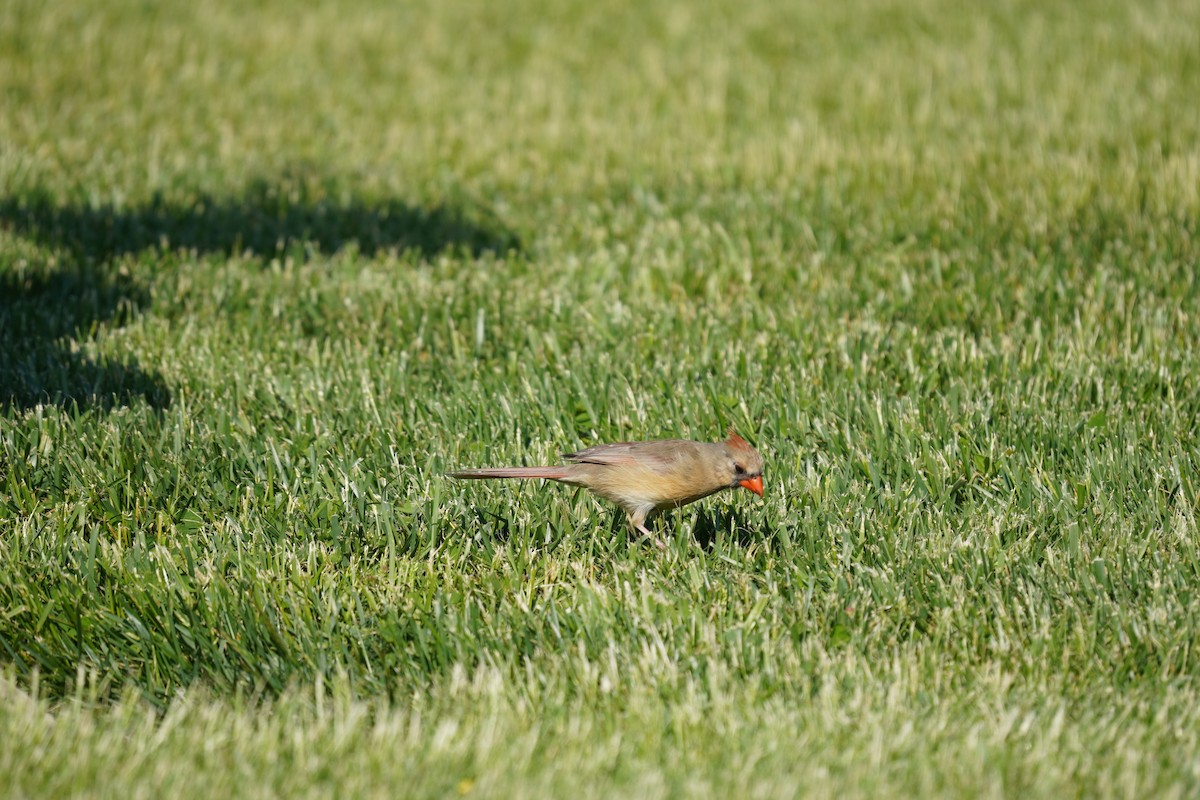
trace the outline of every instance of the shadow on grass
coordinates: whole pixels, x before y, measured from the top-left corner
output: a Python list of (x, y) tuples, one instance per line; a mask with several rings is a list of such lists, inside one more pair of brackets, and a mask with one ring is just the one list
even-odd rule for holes
[(41, 404), (111, 409), (141, 398), (154, 409), (166, 408), (171, 402), (171, 393), (159, 374), (142, 369), (135, 360), (92, 359), (80, 350), (78, 342), (90, 338), (101, 323), (116, 327), (126, 324), (148, 300), (146, 292), (127, 277), (98, 266), (78, 266), (26, 277), (6, 271), (0, 274), (0, 351), (6, 355), (0, 360), (0, 409), (26, 409)]
[(26, 270), (0, 261), (0, 393), (0, 408), (28, 408), (41, 403), (110, 408), (140, 398), (157, 409), (169, 406), (172, 394), (161, 377), (132, 361), (96, 360), (81, 354), (79, 343), (93, 337), (100, 326), (121, 327), (149, 303), (149, 292), (117, 267), (119, 257), (150, 251), (187, 251), (199, 254), (244, 255), (266, 259), (281, 256), (306, 258), (316, 254), (330, 254), (352, 245), (361, 252), (414, 251), (427, 256), (450, 250), (471, 255), (518, 250), (520, 241), (481, 210), (461, 211), (441, 207), (419, 208), (400, 201), (364, 202), (324, 185), (287, 176), (276, 182), (258, 181), (233, 198), (197, 197), (181, 204), (157, 198), (135, 206), (64, 202), (40, 191), (0, 198), (0, 229), (31, 240), (47, 250), (52, 270)]
[(706, 510), (697, 512), (692, 528), (694, 537), (698, 545), (705, 550), (712, 550), (719, 540), (734, 541), (740, 548), (745, 549), (755, 543), (769, 539), (769, 532), (751, 528), (745, 521), (743, 514), (737, 510), (722, 514), (719, 510)]
[(280, 183), (253, 182), (242, 195), (230, 198), (196, 197), (183, 204), (156, 198), (141, 206), (119, 207), (109, 204), (63, 204), (42, 193), (0, 199), (0, 224), (47, 246), (65, 250), (77, 261), (105, 262), (119, 256), (151, 249), (195, 251), (199, 253), (269, 257), (291, 253), (297, 245), (305, 252), (331, 254), (353, 243), (364, 253), (415, 250), (427, 256), (449, 250), (476, 255), (520, 249), (518, 239), (479, 209), (421, 208), (396, 200), (364, 202), (335, 189), (284, 177)]

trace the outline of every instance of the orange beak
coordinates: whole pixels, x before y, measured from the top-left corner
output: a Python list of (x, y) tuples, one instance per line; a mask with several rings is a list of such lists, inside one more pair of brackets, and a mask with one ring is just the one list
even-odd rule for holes
[(740, 486), (748, 490), (753, 492), (761, 497), (763, 496), (763, 481), (761, 476), (755, 476), (757, 477), (748, 478), (739, 482)]

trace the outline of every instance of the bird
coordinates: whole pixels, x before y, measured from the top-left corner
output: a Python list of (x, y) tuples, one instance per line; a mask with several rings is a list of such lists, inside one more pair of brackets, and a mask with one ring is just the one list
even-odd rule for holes
[(657, 542), (646, 526), (646, 521), (658, 512), (686, 505), (726, 489), (743, 488), (763, 497), (763, 458), (757, 450), (730, 428), (724, 441), (713, 443), (676, 439), (600, 444), (561, 456), (569, 463), (557, 466), (512, 467), (465, 469), (448, 472), (447, 476), (458, 479), (546, 479), (585, 488), (622, 508), (632, 529)]

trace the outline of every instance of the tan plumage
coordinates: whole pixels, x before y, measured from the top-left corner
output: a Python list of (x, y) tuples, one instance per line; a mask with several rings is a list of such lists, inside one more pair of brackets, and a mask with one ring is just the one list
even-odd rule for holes
[(763, 458), (748, 442), (731, 430), (723, 442), (711, 443), (672, 439), (654, 441), (602, 444), (562, 456), (571, 463), (559, 466), (468, 469), (447, 473), (450, 477), (468, 479), (517, 478), (541, 478), (583, 487), (624, 508), (632, 528), (653, 539), (645, 524), (650, 516), (660, 511), (685, 505), (725, 489), (743, 488), (763, 496)]

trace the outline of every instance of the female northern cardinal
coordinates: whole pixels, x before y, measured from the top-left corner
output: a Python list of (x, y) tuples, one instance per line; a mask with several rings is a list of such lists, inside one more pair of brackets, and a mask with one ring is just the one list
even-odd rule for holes
[(750, 444), (730, 429), (726, 441), (715, 443), (674, 440), (602, 444), (562, 456), (572, 464), (559, 466), (470, 469), (447, 473), (450, 477), (466, 479), (519, 478), (540, 478), (581, 486), (619, 505), (626, 511), (631, 527), (652, 538), (644, 523), (655, 512), (688, 504), (725, 489), (742, 487), (763, 497), (763, 458)]

